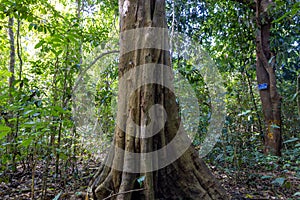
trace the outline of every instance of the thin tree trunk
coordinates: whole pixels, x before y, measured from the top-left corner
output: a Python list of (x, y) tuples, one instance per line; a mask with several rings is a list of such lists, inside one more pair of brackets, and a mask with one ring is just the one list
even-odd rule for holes
[(263, 130), (262, 121), (259, 113), (257, 104), (255, 98), (253, 90), (252, 83), (250, 79), (251, 79), (250, 75), (246, 72), (246, 78), (248, 83), (249, 91), (254, 107), (254, 110), (256, 114), (258, 121), (258, 128), (261, 135), (265, 134), (264, 133)]
[[(18, 78), (20, 82), (19, 88), (18, 95), (16, 95), (19, 100), (20, 95), (21, 96), (23, 84), (22, 80), (23, 64), (22, 55), (21, 38), (20, 31), (21, 25), (21, 21), (18, 17), (17, 30), (17, 36), (16, 34), (17, 42), (16, 40), (17, 48), (17, 52), (19, 63), (19, 69)], [(15, 130), (13, 134), (14, 141), (18, 138), (19, 128), (20, 115), (20, 111), (17, 111), (16, 115)], [(15, 160), (18, 153), (20, 154), (22, 153), (18, 152), (18, 145), (16, 142), (14, 145), (13, 143), (13, 148), (14, 152), (13, 157), (13, 163), (15, 163)]]
[[(72, 162), (72, 171), (74, 174), (74, 178), (76, 173), (77, 174), (78, 173), (78, 169), (76, 164), (77, 160), (76, 158), (77, 152), (77, 140), (74, 138), (78, 138), (78, 135), (76, 131), (76, 123), (73, 123), (72, 131), (74, 140), (71, 140), (71, 145), (70, 143), (71, 148), (73, 145), (72, 159), (71, 164)], [(81, 20), (82, 18), (81, 13), (84, 8), (84, 1), (82, 0), (77, 0), (77, 18), (80, 28), (81, 26)], [(82, 40), (80, 40), (79, 43), (79, 50), (78, 54), (80, 58), (79, 57), (80, 73), (81, 71), (81, 66), (83, 62), (82, 57), (83, 52), (82, 45)], [(76, 106), (74, 103), (73, 108), (74, 106), (74, 110), (76, 110)]]
[[(9, 89), (9, 96), (10, 98), (9, 101), (11, 105), (14, 101), (13, 91), (14, 91), (15, 71), (15, 61), (16, 57), (15, 46), (15, 41), (13, 28), (14, 24), (14, 19), (13, 17), (9, 17), (8, 26), (8, 31), (10, 46), (10, 56), (9, 71), (11, 74), (8, 81)], [(11, 128), (11, 132), (7, 136), (7, 143), (10, 145), (7, 145), (7, 153), (9, 154), (13, 154), (12, 156), (13, 160), (12, 158), (13, 169), (16, 170), (15, 161), (14, 138), (15, 140), (14, 135), (15, 131), (13, 123), (9, 122), (9, 119), (12, 119), (14, 116), (13, 110), (8, 112), (7, 121), (7, 125)]]
[[(200, 158), (192, 145), (176, 160), (170, 164), (160, 168), (160, 164), (171, 157), (175, 157), (178, 153), (177, 149), (188, 140), (180, 125), (179, 109), (173, 92), (166, 85), (172, 85), (172, 77), (171, 70), (163, 70), (160, 66), (169, 66), (165, 69), (171, 69), (170, 52), (165, 50), (168, 42), (167, 32), (161, 35), (152, 32), (147, 28), (143, 34), (125, 36), (121, 33), (139, 28), (152, 27), (166, 28), (165, 9), (165, 0), (119, 0), (120, 14), (121, 37), (120, 42), (121, 48), (119, 70), (119, 88), (117, 122), (114, 138), (114, 147), (106, 159), (106, 163), (112, 160), (112, 167), (102, 165), (90, 184), (94, 199), (104, 199), (111, 195), (110, 199), (127, 200), (135, 200), (144, 199), (148, 200), (159, 199), (228, 199), (227, 194)], [(175, 138), (179, 133), (181, 141), (169, 151), (165, 151), (152, 157), (138, 156), (133, 156), (133, 153), (145, 155), (149, 152), (157, 152), (165, 147)], [(164, 106), (165, 113), (159, 109), (154, 110), (156, 117), (167, 116), (165, 124), (162, 120), (155, 121), (151, 108), (158, 105)], [(146, 43), (152, 44), (157, 38), (162, 38), (160, 49), (142, 46)], [(143, 84), (147, 79), (162, 84)], [(147, 134), (154, 132), (162, 124), (162, 128), (153, 136)], [(136, 48), (132, 50), (127, 49), (131, 46)], [(150, 132), (144, 130), (149, 128)], [(142, 86), (136, 88), (138, 84)]]
[(15, 48), (15, 43), (13, 27), (14, 25), (14, 18), (10, 17), (9, 20), (8, 26), (9, 26), (8, 30), (10, 45), (10, 57), (9, 72), (10, 70), (11, 75), (9, 79), (9, 88), (12, 89), (13, 87), (13, 83), (15, 79), (15, 59), (16, 55)]
[(297, 78), (297, 89), (296, 93), (297, 97), (297, 101), (298, 115), (299, 119), (300, 117), (300, 73), (299, 76)]
[[(22, 20), (18, 19), (17, 37), (17, 51), (19, 62), (19, 77), (18, 77), (20, 81), (22, 81), (23, 65), (22, 52), (21, 37), (20, 33), (21, 27), (21, 21)], [(23, 85), (21, 83), (20, 86), (20, 90), (21, 90)]]
[(272, 6), (273, 2), (268, 0), (258, 0), (256, 7), (256, 21), (258, 29), (256, 39), (257, 62), (256, 66), (257, 80), (259, 85), (263, 84), (267, 84), (267, 88), (260, 89), (260, 94), (266, 129), (264, 137), (264, 150), (265, 154), (281, 155), (281, 136), (282, 138), (281, 127), (282, 122), (281, 119), (281, 97), (277, 91), (276, 80), (274, 65), (275, 59), (271, 52), (270, 47), (270, 37), (271, 23), (272, 21), (267, 11), (270, 6)]

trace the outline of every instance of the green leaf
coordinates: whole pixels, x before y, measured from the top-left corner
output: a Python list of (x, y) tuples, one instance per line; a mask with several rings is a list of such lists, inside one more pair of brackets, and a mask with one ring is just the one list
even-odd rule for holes
[(58, 56), (64, 51), (62, 50), (58, 50), (55, 55)]
[(64, 41), (59, 37), (56, 37), (52, 39), (52, 42), (61, 43)]
[(1, 139), (7, 135), (11, 130), (11, 128), (6, 126), (0, 125), (0, 139)]
[(25, 122), (22, 127), (29, 127), (27, 128), (33, 127), (34, 124), (35, 126), (36, 122), (32, 121), (28, 121), (30, 122)]
[(29, 26), (29, 30), (33, 30), (31, 29), (34, 28), (36, 29), (37, 28), (37, 24), (33, 23), (32, 22)]
[(284, 144), (294, 142), (300, 140), (297, 138), (292, 138), (283, 142)]
[(25, 115), (26, 115), (32, 112), (34, 110), (27, 110), (29, 111), (25, 111), (24, 114)]
[(45, 42), (44, 40), (40, 40), (35, 46), (34, 48), (37, 49), (41, 47)]
[(25, 147), (28, 147), (31, 143), (33, 139), (34, 138), (29, 138), (27, 139), (22, 141), (21, 145)]
[(270, 127), (279, 129), (281, 127), (275, 124), (270, 125), (272, 126)]
[(138, 178), (137, 181), (142, 188), (143, 184), (143, 183), (145, 179), (145, 176), (142, 176)]
[(52, 199), (54, 200), (59, 200), (60, 196), (61, 196), (62, 192), (61, 192)]
[(277, 19), (272, 22), (273, 23), (277, 23), (281, 21), (285, 18), (290, 15), (293, 16), (294, 16), (300, 9), (299, 10), (300, 2), (298, 2), (294, 4), (292, 10), (290, 12), (286, 12), (284, 15)]
[(35, 113), (31, 116), (35, 117), (39, 116), (41, 113)]
[(271, 64), (273, 60), (275, 57), (276, 56), (274, 56), (270, 58), (268, 62), (270, 64)]
[(300, 196), (300, 192), (295, 192), (297, 193), (293, 194), (293, 196)]
[(268, 179), (273, 177), (274, 176), (265, 175), (260, 178), (262, 179)]
[(250, 194), (247, 194), (244, 196), (248, 199), (252, 199), (254, 197)]
[(298, 95), (298, 92), (294, 94), (291, 100), (292, 101), (294, 101)]
[(77, 196), (81, 196), (82, 194), (82, 192), (76, 192), (75, 195)]
[(36, 123), (37, 122), (31, 121), (27, 122), (26, 122), (23, 124), (32, 125)]
[(276, 184), (280, 186), (282, 186), (284, 184), (285, 180), (286, 179), (282, 177), (280, 178), (276, 178), (273, 182), (272, 180), (272, 184)]
[(244, 112), (243, 112), (237, 115), (240, 116), (244, 116), (250, 113), (251, 111), (252, 110), (248, 110)]

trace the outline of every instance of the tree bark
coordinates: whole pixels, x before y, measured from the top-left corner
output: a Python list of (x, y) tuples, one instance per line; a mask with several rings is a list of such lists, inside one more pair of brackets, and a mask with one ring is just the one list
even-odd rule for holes
[(14, 25), (14, 18), (12, 17), (9, 18), (8, 27), (9, 25), (8, 32), (10, 44), (10, 59), (9, 70), (11, 73), (11, 75), (9, 79), (9, 88), (12, 89), (13, 87), (13, 83), (15, 79), (15, 59), (16, 55), (15, 48), (15, 43), (13, 27)]
[(300, 117), (300, 73), (297, 78), (297, 90), (296, 88), (297, 101), (298, 115), (299, 119)]
[[(13, 17), (9, 17), (8, 24), (8, 32), (10, 47), (10, 54), (9, 71), (11, 74), (8, 81), (9, 91), (9, 102), (11, 105), (14, 101), (13, 93), (14, 89), (15, 73), (15, 62), (16, 57), (15, 46), (15, 40), (13, 28), (14, 26), (14, 19)], [(8, 122), (14, 117), (14, 115), (13, 111), (9, 111), (7, 116), (6, 117), (6, 125), (10, 127), (12, 131), (7, 136), (7, 143), (10, 145), (7, 145), (7, 153), (10, 154), (14, 154), (14, 145), (13, 143), (15, 138), (14, 137), (14, 125), (12, 122)], [(12, 164), (13, 162), (14, 169), (15, 171), (15, 163), (13, 158)], [(15, 159), (15, 155), (11, 155), (14, 157)]]
[(268, 0), (258, 0), (256, 6), (256, 22), (258, 29), (256, 39), (256, 46), (257, 58), (256, 71), (258, 84), (267, 84), (267, 88), (260, 89), (260, 94), (265, 123), (266, 125), (264, 139), (264, 150), (265, 154), (281, 155), (281, 144), (282, 140), (281, 125), (282, 124), (281, 117), (281, 100), (282, 98), (277, 91), (275, 71), (274, 66), (275, 58), (273, 54), (270, 49), (270, 35), (271, 25), (272, 19), (268, 13), (268, 9), (273, 6), (273, 2)]
[[(189, 140), (180, 127), (179, 109), (174, 94), (171, 89), (163, 86), (172, 84), (172, 74), (162, 70), (161, 65), (171, 67), (170, 53), (167, 49), (168, 37), (167, 33), (158, 36), (163, 39), (160, 48), (146, 48), (142, 45), (156, 39), (151, 37), (150, 29), (146, 30), (144, 35), (133, 36), (131, 41), (128, 37), (121, 36), (123, 32), (140, 28), (154, 27), (167, 28), (165, 16), (165, 0), (119, 0), (120, 12), (120, 27), (121, 31), (120, 44), (121, 45), (119, 71), (119, 79), (126, 77), (119, 85), (117, 123), (114, 136), (114, 149), (105, 160), (112, 160), (113, 168), (102, 164), (90, 184), (94, 199), (102, 200), (106, 198), (122, 200), (157, 199), (228, 199), (226, 192), (214, 177), (205, 164), (199, 157), (192, 145), (176, 160), (170, 164), (161, 168), (156, 168), (165, 160), (176, 155), (180, 144), (170, 151), (165, 151), (161, 155), (149, 158), (141, 156), (137, 159), (129, 153), (145, 153), (158, 151), (166, 146), (179, 134), (183, 143)], [(151, 107), (161, 105), (166, 112), (155, 111), (157, 117), (167, 115), (166, 122), (162, 121), (163, 127), (154, 136), (149, 136), (142, 127), (146, 127), (153, 131), (162, 124), (158, 121), (153, 122)], [(137, 88), (133, 86), (144, 82), (146, 78), (163, 84), (147, 84)], [(128, 51), (127, 47), (132, 45), (133, 42), (136, 49)], [(140, 66), (148, 66), (143, 70), (138, 71)], [(137, 69), (138, 73), (131, 73), (132, 69)], [(153, 168), (157, 170), (144, 170)]]

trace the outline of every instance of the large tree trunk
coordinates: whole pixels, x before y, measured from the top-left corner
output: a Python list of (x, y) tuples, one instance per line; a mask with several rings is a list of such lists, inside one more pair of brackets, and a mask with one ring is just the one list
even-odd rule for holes
[[(214, 177), (192, 146), (188, 146), (183, 152), (178, 151), (189, 141), (182, 128), (175, 96), (172, 90), (172, 79), (170, 56), (168, 49), (168, 36), (166, 31), (159, 31), (155, 32), (156, 28), (152, 29), (148, 27), (166, 28), (165, 9), (165, 0), (119, 0), (121, 34), (120, 41), (119, 88), (117, 122), (114, 138), (114, 146), (106, 159), (105, 163), (112, 163), (111, 167), (103, 164), (90, 183), (94, 199), (101, 200), (107, 198), (112, 199), (133, 200), (144, 199), (150, 200), (157, 199), (228, 199), (226, 192)], [(143, 27), (143, 32), (128, 34), (128, 30), (136, 30)], [(169, 146), (176, 137), (178, 141), (170, 148), (164, 148)], [(173, 162), (168, 165), (170, 158)], [(153, 153), (151, 157), (147, 155)]]
[(279, 155), (281, 154), (281, 122), (281, 97), (277, 90), (276, 83), (276, 79), (274, 65), (275, 60), (274, 56), (270, 50), (270, 32), (272, 19), (269, 15), (267, 10), (272, 6), (273, 2), (269, 0), (258, 0), (256, 6), (256, 21), (258, 29), (256, 40), (257, 62), (256, 66), (257, 80), (259, 85), (266, 84), (265, 87), (260, 88), (260, 94), (262, 106), (266, 127), (264, 139), (265, 147), (264, 151), (266, 154)]

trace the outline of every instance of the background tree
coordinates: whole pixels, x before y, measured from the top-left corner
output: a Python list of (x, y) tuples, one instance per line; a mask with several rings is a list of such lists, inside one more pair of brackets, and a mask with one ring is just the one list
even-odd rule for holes
[[(275, 53), (271, 53), (270, 42), (270, 38), (272, 18), (268, 12), (270, 12), (270, 8), (274, 5), (272, 1), (260, 0), (256, 2), (256, 24), (258, 28), (256, 38), (256, 52), (257, 58), (256, 69), (258, 85), (259, 85), (260, 94), (266, 127), (266, 130), (264, 138), (265, 148), (265, 152), (266, 154), (270, 153), (276, 155), (281, 155), (282, 136), (281, 131), (282, 122), (281, 117), (281, 97), (278, 92), (276, 80), (275, 69), (274, 70), (275, 58), (274, 60)], [(263, 84), (266, 84), (266, 88), (262, 87)]]
[[(287, 65), (295, 65), (291, 59), (287, 62), (287, 54), (294, 54), (295, 48), (290, 46), (295, 42), (297, 29), (292, 24), (297, 23), (297, 17), (293, 16), (296, 12), (297, 3), (293, 1), (284, 2), (279, 0), (274, 2), (260, 1), (238, 1), (205, 1), (201, 2), (185, 1), (186, 3), (176, 2), (174, 13), (176, 13), (175, 19), (175, 29), (192, 36), (196, 40), (200, 40), (206, 50), (208, 50), (215, 59), (219, 65), (219, 69), (230, 76), (236, 76), (237, 72), (241, 74), (245, 81), (249, 80), (248, 89), (252, 105), (248, 107), (254, 112), (258, 130), (264, 139), (264, 150), (266, 154), (280, 155), (282, 132), (283, 125), (281, 123), (281, 98), (279, 94), (281, 90), (278, 81), (282, 72), (280, 66)], [(269, 49), (265, 56), (268, 61), (263, 63), (273, 66), (268, 68), (269, 72), (267, 72), (265, 67), (261, 68), (262, 51), (258, 51), (260, 46), (260, 37), (268, 37), (262, 47)], [(261, 105), (256, 99), (255, 87), (252, 85), (268, 86), (260, 89)], [(279, 35), (282, 26), (286, 31), (288, 30), (290, 37), (283, 38)], [(288, 22), (280, 22), (284, 17), (281, 16), (290, 16)], [(285, 15), (281, 11), (283, 7), (291, 11)], [(260, 116), (261, 110), (265, 123), (261, 124)], [(257, 77), (258, 84), (253, 82), (255, 73)], [(264, 36), (257, 35), (257, 30), (261, 32)], [(183, 9), (182, 5), (186, 5), (190, 9)], [(286, 41), (282, 47), (279, 41)], [(232, 92), (232, 87), (228, 85), (228, 90)], [(288, 67), (295, 72), (294, 66)], [(242, 109), (248, 109), (244, 103)], [(191, 23), (182, 23), (189, 20)], [(290, 28), (284, 25), (291, 24)], [(296, 80), (294, 74), (292, 80)], [(268, 31), (261, 31), (264, 29), (268, 29)], [(257, 67), (254, 72), (253, 67)], [(261, 85), (264, 81), (265, 85)], [(256, 53), (253, 52), (257, 49)], [(280, 19), (279, 21), (274, 19)]]

